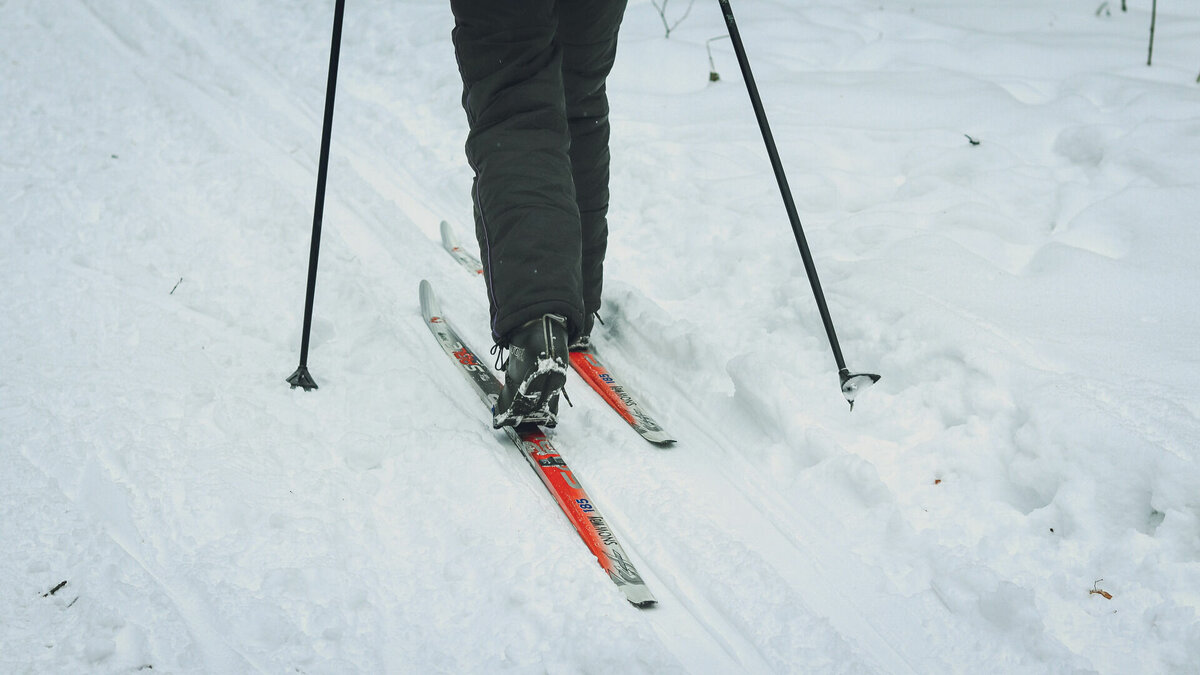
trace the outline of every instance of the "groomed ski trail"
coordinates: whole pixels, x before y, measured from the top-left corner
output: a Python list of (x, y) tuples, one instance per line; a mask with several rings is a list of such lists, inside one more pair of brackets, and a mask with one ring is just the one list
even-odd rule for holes
[[(1140, 403), (1120, 398), (1116, 380), (1075, 381), (1058, 388), (1006, 366), (1005, 358), (1071, 376), (1059, 353), (954, 298), (926, 297), (922, 308), (888, 309), (890, 287), (848, 324), (843, 343), (911, 367), (943, 366), (968, 401), (936, 399), (921, 383), (883, 393), (902, 422), (873, 419), (869, 399), (848, 419), (831, 380), (828, 407), (812, 370), (782, 385), (773, 376), (818, 353), (807, 336), (808, 300), (790, 292), (788, 271), (743, 233), (779, 219), (770, 185), (738, 92), (668, 129), (692, 80), (664, 77), (665, 94), (612, 83), (634, 114), (619, 121), (615, 183), (626, 191), (613, 210), (614, 248), (598, 341), (605, 358), (680, 442), (670, 450), (648, 447), (581, 386), (555, 437), (659, 599), (658, 608), (638, 613), (615, 593), (522, 460), (498, 447), (497, 434), (431, 345), (411, 290), (427, 275), (454, 304), (455, 324), (476, 347), (487, 344), (487, 304), (480, 287), (439, 250), (438, 222), (470, 223), (463, 122), (445, 2), (349, 7), (334, 140), (311, 366), (320, 392), (288, 391), (282, 380), (294, 366), (328, 41), (328, 11), (278, 1), (170, 8), (136, 0), (120, 6), (88, 1), (63, 11), (47, 5), (0, 4), (16, 46), (0, 46), (22, 107), (0, 125), (23, 150), (0, 162), (13, 228), (0, 241), (12, 245), (3, 306), (38, 335), (0, 326), (14, 361), (0, 388), (0, 448), (31, 487), (3, 526), (30, 545), (6, 565), (2, 659), (33, 652), (62, 669), (413, 671), (513, 669), (645, 672), (1058, 672), (1099, 668), (1087, 646), (1143, 635), (1149, 665), (1182, 664), (1196, 644), (1188, 599), (1163, 590), (1157, 560), (1187, 589), (1195, 554), (1177, 543), (1192, 508), (1170, 476), (1193, 467), (1186, 448), (1195, 406), (1169, 397), (1171, 386), (1136, 380)], [(1070, 219), (1132, 164), (1170, 173), (1107, 137), (1118, 126), (1083, 93), (1115, 109), (1138, 97), (1092, 74), (1070, 98), (1087, 113), (1055, 138), (1022, 139), (1052, 157), (1013, 193), (1048, 176), (1092, 176), (1042, 250), (992, 221), (958, 213), (952, 234), (985, 251), (1001, 240), (996, 284), (1029, 270), (1048, 275), (1079, 249), (1116, 264), (1139, 243)], [(867, 176), (847, 157), (826, 176), (799, 174), (815, 210), (852, 220), (849, 244), (826, 247), (832, 302), (860, 304), (869, 293), (849, 279), (881, 230), (919, 259), (936, 256), (937, 218), (912, 218), (896, 229), (876, 207), (890, 198), (943, 213), (949, 176), (975, 176), (973, 165), (934, 143), (900, 165), (931, 192), (905, 194), (894, 175)], [(672, 211), (712, 187), (679, 180), (698, 143), (719, 157), (731, 197), (712, 213), (711, 244), (728, 249), (710, 274), (768, 293), (745, 300), (777, 311), (762, 329), (772, 342), (725, 356), (734, 318), (758, 312), (679, 312), (693, 270), (653, 264), (696, 224), (674, 222)], [(813, 77), (811, 94), (846, 93), (890, 43), (875, 41), (875, 22), (913, 38), (944, 25), (875, 8), (764, 4), (757, 22), (786, 11), (832, 29), (828, 42), (773, 42), (792, 61), (829, 68)], [(1049, 446), (1041, 464), (1019, 455), (1018, 479), (976, 482), (1031, 533), (997, 540), (993, 529), (938, 538), (962, 522), (919, 502), (938, 470), (987, 473), (957, 456), (1004, 442), (1007, 431), (1025, 446)], [(1045, 417), (1098, 410), (1130, 434), (1151, 465), (1134, 486), (1032, 474), (1082, 470)], [(944, 134), (919, 127), (908, 142), (820, 120), (797, 127), (771, 115), (797, 158), (813, 149), (867, 156), (877, 144), (901, 150)], [(631, 2), (626, 39), (637, 55), (668, 53), (664, 73), (690, 73), (708, 26), (698, 7), (691, 38), (663, 43), (648, 2)], [(1036, 551), (1083, 551), (1044, 578), (989, 552), (1016, 542)], [(1079, 518), (1097, 493), (1114, 492), (1147, 513), (1143, 522)], [(1092, 567), (1109, 564), (1131, 589), (1111, 604), (1087, 593)], [(886, 454), (934, 438), (944, 444), (895, 476), (879, 476)], [(930, 337), (948, 316), (984, 337), (973, 352)], [(68, 569), (81, 602), (42, 596)], [(1108, 536), (1137, 553), (1127, 567), (1095, 543)], [(1042, 581), (1069, 588), (1086, 576), (1077, 598), (1034, 595)], [(784, 57), (770, 54), (762, 81), (786, 84)], [(55, 653), (39, 639), (76, 634), (92, 640)], [(710, 143), (713, 119), (751, 140)], [(644, 186), (652, 179), (682, 190), (666, 202)], [(1011, 88), (1049, 100), (1052, 88), (1017, 82)], [(982, 56), (1012, 53), (990, 33)], [(640, 275), (679, 274), (676, 285), (648, 283)], [(1169, 334), (1146, 307), (1146, 331)], [(1011, 392), (1028, 383), (1044, 389), (1014, 401)], [(1062, 537), (1063, 520), (1092, 536)], [(894, 338), (878, 334), (896, 321), (905, 324)], [(1008, 96), (989, 80), (978, 89)], [(704, 328), (724, 321), (717, 340)]]

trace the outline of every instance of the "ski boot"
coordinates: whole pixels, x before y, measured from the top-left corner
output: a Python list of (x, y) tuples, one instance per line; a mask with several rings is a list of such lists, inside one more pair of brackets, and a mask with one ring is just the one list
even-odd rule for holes
[(503, 367), (505, 372), (504, 385), (493, 407), (493, 428), (533, 423), (549, 427), (556, 427), (559, 395), (565, 383), (568, 364), (568, 336), (566, 319), (560, 315), (547, 314), (518, 328), (510, 337), (508, 358)]

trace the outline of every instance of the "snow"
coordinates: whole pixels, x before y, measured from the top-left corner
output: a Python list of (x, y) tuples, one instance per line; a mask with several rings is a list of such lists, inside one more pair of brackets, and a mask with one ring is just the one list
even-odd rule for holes
[(612, 237), (598, 352), (680, 443), (666, 450), (645, 443), (575, 377), (555, 441), (661, 602), (644, 611), (626, 603), (421, 323), (416, 286), (427, 278), (476, 350), (489, 346), (484, 289), (439, 248), (441, 219), (470, 241), (469, 169), (446, 2), (348, 2), (310, 367), (321, 388), (309, 394), (283, 384), (297, 357), (333, 3), (0, 2), (0, 544), (0, 671), (97, 672), (1194, 673), (1200, 660), (1200, 399), (1196, 398), (1200, 229), (1200, 10), (1183, 2), (1159, 8), (1153, 67), (1145, 67), (1149, 3), (1097, 12), (1098, 2), (752, 1), (734, 6), (850, 369), (884, 375), (849, 411), (728, 40), (711, 42), (719, 82), (710, 82), (706, 41), (725, 32), (716, 3), (699, 3), (668, 38), (650, 1), (632, 0), (610, 89), (614, 114)]

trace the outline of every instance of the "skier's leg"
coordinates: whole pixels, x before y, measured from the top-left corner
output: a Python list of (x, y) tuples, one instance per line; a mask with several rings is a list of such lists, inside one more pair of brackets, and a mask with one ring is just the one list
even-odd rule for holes
[(577, 201), (581, 220), (582, 252), (581, 270), (584, 307), (590, 328), (590, 315), (599, 309), (608, 232), (607, 219), (609, 200), (609, 107), (606, 92), (606, 81), (615, 60), (618, 33), (627, 0), (574, 0), (560, 3), (558, 39), (563, 55), (562, 67), (568, 124), (571, 139), (570, 156)]
[(506, 345), (515, 329), (548, 313), (564, 316), (574, 334), (583, 323), (580, 228), (569, 154), (570, 143), (562, 78), (562, 51), (554, 38), (558, 25), (554, 0), (501, 1), (497, 0), (450, 0), (456, 23), (453, 38), (464, 87), (463, 102), (470, 128), (465, 150), (476, 175), (473, 190), (477, 234), (489, 292), (493, 339)]

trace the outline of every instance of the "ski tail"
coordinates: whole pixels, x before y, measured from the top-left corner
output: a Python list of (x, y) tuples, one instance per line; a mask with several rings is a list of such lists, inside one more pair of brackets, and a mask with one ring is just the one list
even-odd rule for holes
[(635, 397), (626, 390), (614, 377), (596, 354), (588, 351), (577, 351), (570, 354), (572, 367), (625, 421), (647, 441), (661, 445), (673, 444), (675, 440), (645, 411)]

